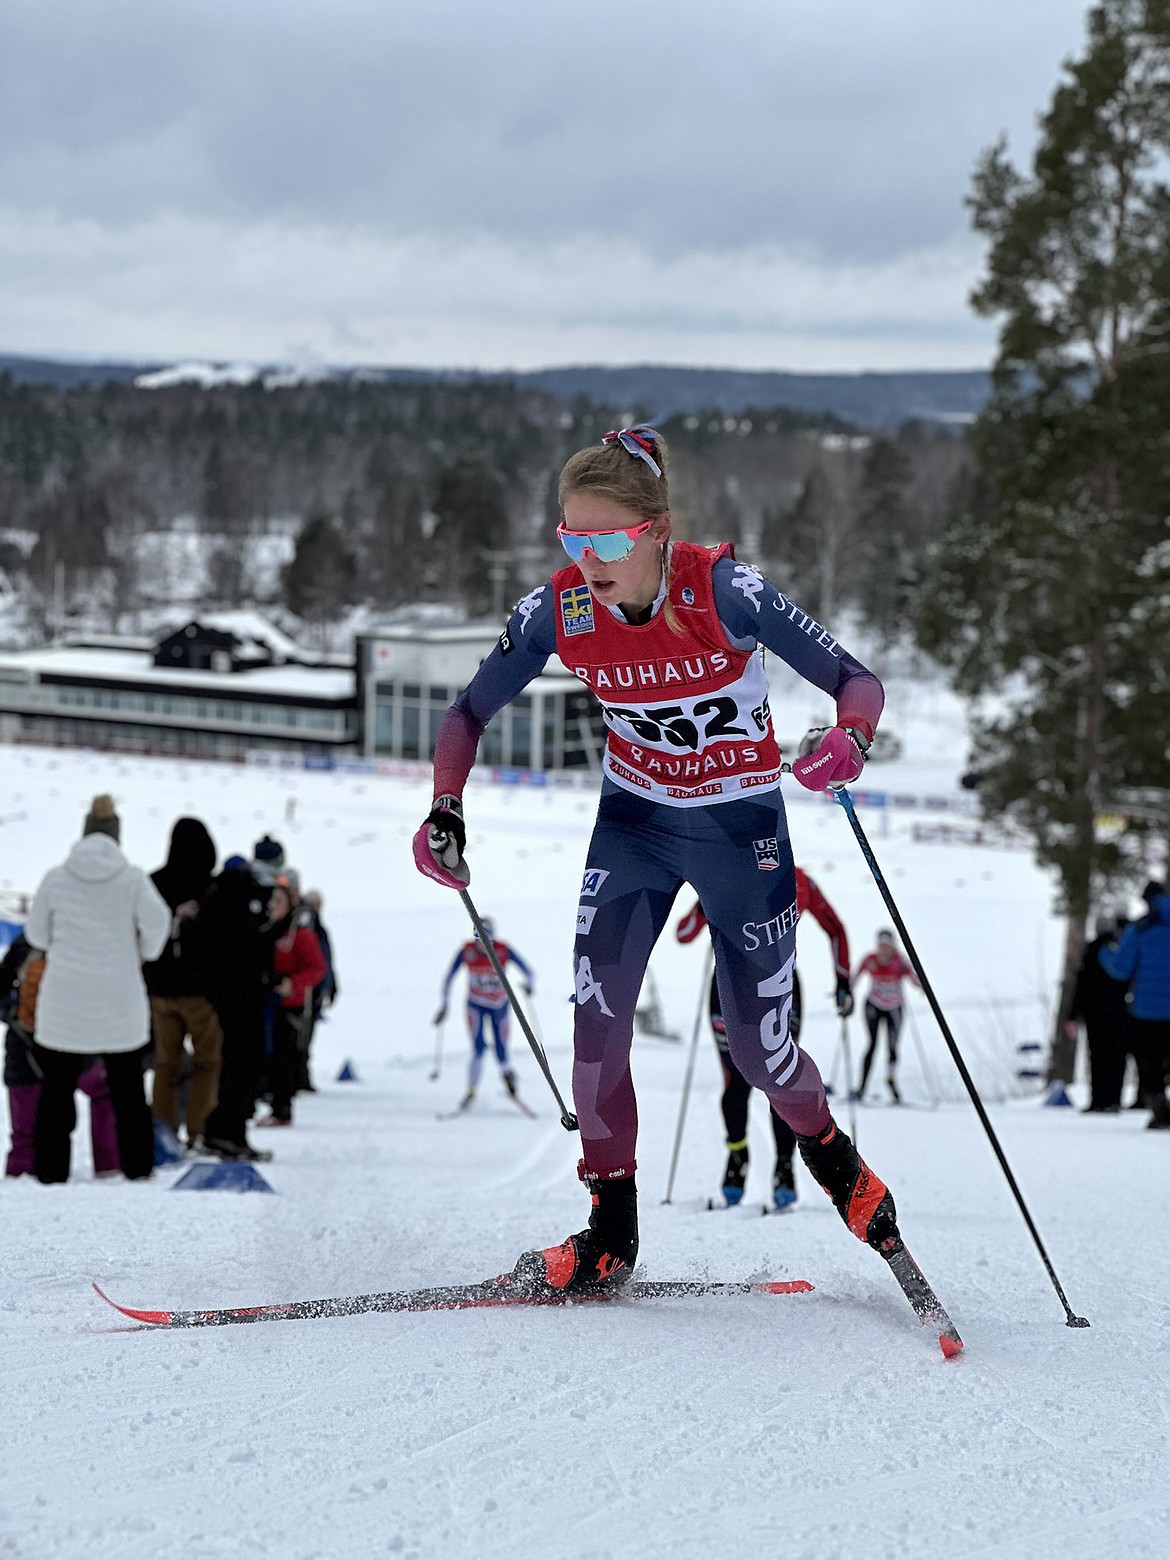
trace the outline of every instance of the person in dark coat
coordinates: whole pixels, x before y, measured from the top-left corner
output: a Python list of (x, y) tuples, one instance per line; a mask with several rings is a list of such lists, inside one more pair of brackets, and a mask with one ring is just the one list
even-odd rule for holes
[(252, 1148), (245, 1131), (255, 1109), (265, 1064), (267, 1006), (270, 998), (273, 940), (266, 930), (268, 890), (260, 885), (243, 856), (232, 856), (213, 883), (202, 912), (210, 974), (210, 993), (222, 1027), (223, 1041), (218, 1103), (203, 1125), (203, 1148), (225, 1160), (270, 1159), (271, 1155)]
[(1108, 915), (1097, 917), (1095, 939), (1085, 947), (1078, 971), (1069, 1013), (1070, 1025), (1083, 1024), (1088, 1052), (1090, 1083), (1090, 1101), (1086, 1109), (1090, 1113), (1117, 1112), (1120, 1108), (1129, 1044), (1130, 1018), (1126, 999), (1127, 983), (1115, 979), (1103, 968), (1099, 957), (1102, 949), (1113, 949), (1128, 924), (1125, 917)]
[(211, 885), (217, 851), (205, 824), (194, 817), (182, 817), (173, 826), (167, 862), (151, 878), (172, 913), (171, 934), (160, 958), (143, 967), (150, 1002), (154, 1051), (153, 1116), (177, 1130), (178, 1124), (185, 1037), (191, 1036), (193, 1068), (185, 1112), (188, 1145), (194, 1145), (217, 1098), (221, 1063), (222, 1029), (209, 993), (210, 976), (200, 915)]
[(1170, 1104), (1166, 1096), (1166, 1080), (1170, 1065), (1170, 896), (1164, 883), (1151, 881), (1142, 892), (1150, 912), (1125, 930), (1116, 948), (1103, 948), (1098, 956), (1105, 973), (1130, 985), (1131, 1033), (1139, 1067), (1139, 1084), (1144, 1102), (1151, 1110), (1150, 1128), (1170, 1129)]

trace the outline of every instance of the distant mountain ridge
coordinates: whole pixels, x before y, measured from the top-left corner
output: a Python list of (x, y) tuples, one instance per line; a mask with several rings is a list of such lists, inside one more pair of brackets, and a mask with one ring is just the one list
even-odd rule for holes
[(578, 398), (631, 410), (638, 407), (654, 418), (715, 412), (738, 416), (751, 409), (785, 408), (808, 413), (826, 413), (863, 426), (893, 426), (913, 419), (966, 423), (979, 414), (989, 394), (989, 374), (984, 370), (821, 373), (681, 367), (649, 364), (624, 366), (578, 365), (511, 373), (411, 368), (335, 368), (298, 374), (281, 365), (80, 362), (0, 354), (0, 373), (9, 373), (17, 383), (49, 385), (64, 389), (107, 382), (132, 384), (147, 376), (158, 385), (185, 380), (211, 385), (220, 381), (238, 384), (249, 377), (286, 385), (298, 379), (359, 379), (369, 381), (513, 382), (567, 400)]

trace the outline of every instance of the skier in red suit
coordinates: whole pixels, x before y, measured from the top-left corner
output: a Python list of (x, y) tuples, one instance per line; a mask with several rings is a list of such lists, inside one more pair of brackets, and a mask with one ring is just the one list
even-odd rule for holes
[(877, 1049), (881, 1023), (886, 1025), (888, 1053), (887, 1084), (894, 1103), (901, 1103), (895, 1072), (898, 1059), (898, 1045), (903, 1015), (902, 980), (907, 979), (921, 990), (917, 975), (897, 947), (891, 930), (882, 930), (877, 933), (877, 948), (863, 959), (856, 974), (869, 976), (871, 984), (865, 1007), (865, 1018), (870, 1040), (863, 1063), (856, 1098), (863, 1099)]
[[(724, 1092), (721, 1099), (728, 1153), (722, 1188), (726, 1204), (731, 1207), (742, 1200), (749, 1161), (747, 1130), (751, 1086), (731, 1058), (719, 1002), (717, 974), (713, 973), (710, 997), (710, 1016), (724, 1078)], [(810, 911), (829, 937), (836, 986), (835, 999), (838, 1013), (845, 1019), (853, 1012), (848, 943), (844, 926), (815, 881), (803, 869), (795, 868), (798, 914)], [(796, 1202), (793, 1159), (797, 1139), (791, 1127), (773, 1111), (771, 1117), (776, 1153), (773, 1181), (773, 1202), (778, 1211)], [(708, 923), (698, 900), (678, 924), (675, 935), (680, 943), (693, 942)], [(794, 1042), (800, 1039), (802, 1008), (799, 975), (793, 968), (793, 997), (788, 1029)]]
[(630, 1070), (634, 1012), (649, 955), (684, 881), (697, 891), (711, 926), (729, 1052), (739, 1070), (795, 1132), (803, 1159), (852, 1232), (891, 1260), (902, 1251), (892, 1196), (831, 1117), (820, 1072), (790, 1034), (797, 911), (795, 873), (780, 787), (782, 765), (771, 717), (762, 650), (769, 649), (835, 702), (835, 725), (791, 769), (796, 782), (818, 792), (858, 779), (883, 705), (882, 684), (823, 627), (724, 544), (712, 548), (672, 539), (664, 440), (651, 428), (620, 429), (571, 457), (560, 474), (561, 541), (571, 563), (519, 601), (492, 653), (447, 713), (436, 743), (434, 805), (412, 841), (416, 867), (441, 885), (459, 891), (470, 881), (461, 795), (487, 722), (539, 674), (553, 653), (599, 698), (607, 727), (602, 790), (581, 889), (576, 930), (573, 1093), (583, 1150), (580, 1172), (594, 1203), (587, 1227), (556, 1246), (522, 1253), (509, 1278), (515, 1290), (537, 1294), (612, 1289), (628, 1280), (638, 1253), (636, 1182), (637, 1107)]

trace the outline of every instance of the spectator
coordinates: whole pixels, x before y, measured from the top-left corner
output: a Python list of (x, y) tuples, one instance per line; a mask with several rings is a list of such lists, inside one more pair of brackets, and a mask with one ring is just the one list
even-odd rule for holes
[(276, 840), (265, 834), (254, 845), (252, 869), (253, 874), (263, 886), (271, 888), (277, 876), (285, 869), (285, 855), (283, 846)]
[(1131, 1042), (1138, 1060), (1139, 1086), (1144, 1104), (1151, 1110), (1150, 1129), (1170, 1129), (1170, 1111), (1165, 1092), (1167, 1070), (1170, 1065), (1170, 896), (1163, 882), (1151, 881), (1142, 892), (1150, 913), (1126, 928), (1116, 948), (1103, 947), (1098, 954), (1100, 965), (1112, 978), (1129, 983)]
[(1106, 948), (1114, 948), (1127, 925), (1125, 917), (1105, 915), (1097, 917), (1095, 939), (1085, 947), (1078, 971), (1068, 1018), (1070, 1037), (1075, 1040), (1078, 1021), (1084, 1024), (1089, 1065), (1090, 1101), (1085, 1108), (1088, 1113), (1111, 1113), (1120, 1110), (1128, 1048), (1130, 1020), (1126, 999), (1126, 984), (1109, 975), (1100, 962), (1100, 952)]
[(270, 1062), (271, 1113), (256, 1124), (260, 1127), (282, 1127), (292, 1125), (292, 1100), (295, 1092), (299, 1037), (304, 1010), (311, 1001), (312, 990), (325, 978), (326, 964), (317, 937), (294, 902), (294, 892), (288, 875), (279, 876), (270, 896), (268, 933), (273, 943), (274, 992), (278, 1003), (272, 1015), (272, 1042)]
[(165, 902), (145, 873), (129, 864), (119, 847), (120, 823), (111, 796), (96, 796), (84, 823), (83, 835), (63, 864), (50, 870), (37, 892), (25, 926), (29, 944), (48, 955), (38, 999), (33, 1056), (43, 1075), (34, 1128), (34, 1172), (41, 1183), (65, 1182), (69, 1175), (72, 1130), (76, 1122), (74, 1093), (79, 1077), (98, 1055), (104, 1060), (122, 1170), (129, 1180), (149, 1177), (153, 1167), (153, 1133), (144, 1091), (141, 1054), (148, 1035), (149, 1009), (141, 969), (142, 961), (157, 958), (166, 943), (171, 917)]
[(154, 1047), (153, 1116), (177, 1130), (179, 1125), (180, 1091), (186, 1036), (191, 1037), (192, 1071), (185, 1107), (187, 1145), (192, 1149), (217, 1098), (221, 1061), (222, 1037), (220, 1022), (209, 996), (210, 977), (201, 912), (211, 884), (216, 858), (216, 847), (205, 825), (194, 817), (182, 817), (173, 826), (166, 864), (152, 874), (152, 881), (172, 912), (170, 937), (160, 957), (143, 968), (150, 1005)]
[[(10, 945), (0, 965), (0, 1014), (6, 1022), (3, 1080), (9, 1096), (10, 1146), (5, 1165), (5, 1176), (13, 1177), (34, 1173), (34, 1126), (42, 1079), (32, 1053), (34, 1037), (36, 1000), (45, 965), (44, 956), (32, 949), (21, 931)], [(91, 1144), (95, 1177), (115, 1175), (120, 1171), (115, 1125), (104, 1067), (100, 1059), (80, 1075), (77, 1087), (89, 1097)]]
[(221, 1024), (223, 1040), (218, 1102), (203, 1126), (203, 1149), (223, 1159), (262, 1160), (272, 1156), (250, 1146), (245, 1131), (255, 1109), (265, 1065), (266, 1012), (271, 976), (272, 941), (265, 931), (268, 921), (267, 894), (242, 856), (232, 856), (212, 885), (202, 913), (210, 978), (208, 987)]

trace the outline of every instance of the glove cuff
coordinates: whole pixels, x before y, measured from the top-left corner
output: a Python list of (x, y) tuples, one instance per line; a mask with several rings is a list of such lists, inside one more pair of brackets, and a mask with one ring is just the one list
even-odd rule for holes
[(863, 762), (867, 759), (872, 743), (862, 730), (854, 726), (843, 725), (839, 727), (854, 741), (860, 752)]

